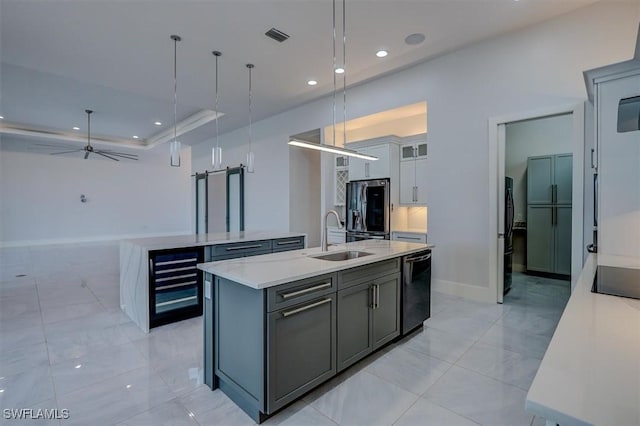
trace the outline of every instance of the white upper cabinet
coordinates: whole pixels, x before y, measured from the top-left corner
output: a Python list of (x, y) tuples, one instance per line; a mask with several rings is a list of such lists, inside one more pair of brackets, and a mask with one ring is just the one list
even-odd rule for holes
[[(400, 146), (400, 204), (405, 205), (426, 205), (426, 191), (427, 143), (423, 141), (404, 144)], [(426, 139), (426, 134), (421, 136)]]
[(361, 153), (377, 157), (379, 160), (368, 160), (352, 157), (349, 160), (349, 181), (357, 180), (383, 178), (391, 178), (390, 152), (390, 148), (389, 144), (380, 145), (360, 148), (356, 150)]

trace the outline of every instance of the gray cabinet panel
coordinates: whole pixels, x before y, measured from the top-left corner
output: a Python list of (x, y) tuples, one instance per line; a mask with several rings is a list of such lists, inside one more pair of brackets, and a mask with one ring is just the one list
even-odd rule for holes
[(555, 242), (554, 240), (555, 257), (555, 273), (570, 275), (571, 273), (571, 251), (572, 229), (572, 206), (558, 206), (556, 211)]
[(215, 374), (223, 379), (230, 385), (236, 387), (252, 400), (256, 407), (264, 408), (264, 338), (265, 322), (264, 309), (265, 303), (264, 292), (247, 287), (216, 276), (215, 283), (215, 310), (214, 314), (216, 319), (215, 330)]
[(556, 204), (572, 204), (572, 154), (563, 154), (554, 156), (554, 181), (556, 194), (555, 201)]
[(272, 240), (264, 240), (262, 241), (245, 241), (234, 243), (216, 245), (212, 246), (212, 255), (215, 256), (234, 255), (237, 257), (241, 257), (253, 252), (264, 251), (271, 252), (272, 248)]
[(543, 157), (529, 157), (527, 164), (527, 204), (552, 204), (553, 166), (553, 156), (545, 156)]
[(268, 312), (280, 309), (307, 301), (323, 295), (336, 292), (336, 274), (328, 274), (273, 287), (267, 289), (267, 308)]
[(272, 244), (273, 252), (278, 252), (294, 250), (303, 249), (304, 247), (304, 239), (303, 235), (298, 237), (287, 238), (277, 239), (273, 240)]
[(373, 334), (373, 349), (380, 347), (392, 340), (400, 334), (400, 274), (398, 273), (375, 280), (373, 284), (377, 292), (372, 311), (373, 318), (372, 322)]
[(381, 276), (400, 271), (400, 257), (388, 260), (379, 262), (338, 272), (338, 290), (342, 290), (351, 286), (366, 282), (370, 283), (374, 279)]
[(269, 398), (267, 412), (271, 413), (292, 401), (332, 376), (336, 373), (335, 349), (336, 345), (335, 325), (336, 313), (336, 297), (335, 293), (268, 314), (268, 348), (267, 359), (268, 371), (267, 382)]
[(554, 255), (553, 251), (554, 229), (552, 221), (553, 217), (553, 207), (549, 206), (533, 206), (529, 205), (527, 212), (527, 269), (540, 272), (553, 272), (554, 266)]
[(373, 348), (371, 332), (371, 306), (372, 300), (371, 293), (372, 287), (369, 281), (342, 291), (338, 292), (337, 311), (337, 322), (338, 326), (337, 335), (337, 370), (340, 371), (356, 362), (371, 352)]

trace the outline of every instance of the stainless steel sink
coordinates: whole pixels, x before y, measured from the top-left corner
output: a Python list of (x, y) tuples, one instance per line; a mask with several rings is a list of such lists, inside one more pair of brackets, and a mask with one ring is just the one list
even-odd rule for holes
[(367, 256), (372, 254), (372, 253), (360, 251), (342, 251), (340, 252), (336, 252), (319, 255), (310, 256), (310, 257), (322, 260), (335, 261), (343, 261), (362, 257)]

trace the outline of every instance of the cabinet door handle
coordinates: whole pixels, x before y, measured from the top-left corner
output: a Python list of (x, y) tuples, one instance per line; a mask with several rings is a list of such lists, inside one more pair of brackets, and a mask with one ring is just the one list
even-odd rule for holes
[(375, 286), (376, 299), (375, 304), (376, 309), (380, 308), (379, 307), (380, 297), (380, 293), (379, 286), (377, 283)]
[(300, 240), (290, 240), (292, 241), (277, 242), (277, 245), (285, 245), (296, 244), (300, 242)]
[(331, 287), (332, 283), (331, 282), (328, 282), (315, 286), (287, 293), (282, 294), (281, 296), (283, 299), (287, 299), (309, 293), (314, 291), (319, 290), (326, 288)]
[(417, 186), (413, 186), (412, 191), (413, 192), (412, 196), (412, 200), (413, 202), (417, 202), (418, 200), (417, 191), (418, 187)]
[(591, 156), (591, 168), (594, 169), (596, 168), (594, 160), (595, 150), (593, 147), (590, 152)]
[(332, 301), (332, 299), (328, 298), (327, 298), (298, 308), (287, 311), (282, 311), (282, 316), (286, 318), (287, 317), (300, 313), (318, 306), (328, 303)]
[(373, 285), (370, 287), (371, 299), (371, 305), (370, 305), (372, 309), (375, 309), (375, 285)]
[(370, 167), (370, 163), (365, 163), (365, 177), (370, 177), (370, 170), (369, 172)]
[(260, 244), (254, 244), (256, 245), (252, 245), (238, 246), (234, 247), (226, 248), (226, 251), (232, 251), (246, 249), (259, 248), (263, 246)]

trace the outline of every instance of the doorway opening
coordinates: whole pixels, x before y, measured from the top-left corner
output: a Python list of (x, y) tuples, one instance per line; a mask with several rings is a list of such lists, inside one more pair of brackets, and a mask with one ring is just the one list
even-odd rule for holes
[[(491, 249), (492, 262), (490, 281), (497, 303), (502, 303), (510, 293), (511, 299), (528, 296), (541, 301), (560, 295), (568, 297), (571, 287), (569, 281), (574, 283), (582, 267), (584, 159), (584, 107), (582, 103), (514, 116), (490, 119), (490, 152), (492, 179), (490, 187), (491, 217), (498, 219), (490, 225), (495, 231)], [(535, 290), (533, 295), (527, 295), (530, 290)]]

